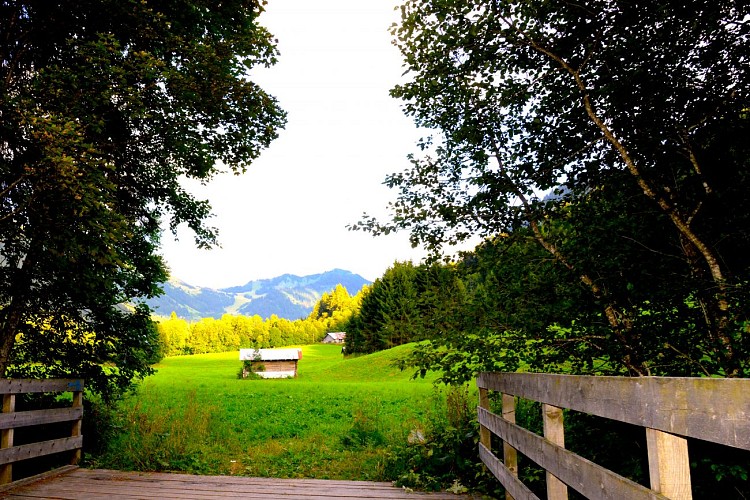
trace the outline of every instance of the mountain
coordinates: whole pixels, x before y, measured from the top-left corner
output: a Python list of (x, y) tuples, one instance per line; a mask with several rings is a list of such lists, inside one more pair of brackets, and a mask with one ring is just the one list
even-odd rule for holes
[(292, 320), (307, 317), (324, 292), (331, 292), (340, 283), (353, 295), (363, 287), (371, 282), (360, 276), (344, 270), (336, 269), (324, 273), (300, 277), (295, 275), (287, 274), (269, 279), (250, 281), (244, 285), (220, 289), (216, 289), (193, 286), (173, 277), (163, 285), (164, 294), (146, 302), (159, 316), (169, 316), (173, 311), (179, 317), (189, 320), (195, 320), (206, 317), (218, 318), (225, 314), (259, 315), (265, 319), (274, 314), (280, 317)]

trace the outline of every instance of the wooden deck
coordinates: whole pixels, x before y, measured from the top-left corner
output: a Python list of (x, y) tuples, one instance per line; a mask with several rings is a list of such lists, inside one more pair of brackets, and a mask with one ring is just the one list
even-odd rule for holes
[(354, 499), (373, 498), (378, 499), (429, 500), (470, 498), (465, 496), (442, 493), (424, 493), (410, 492), (383, 482), (345, 481), (302, 479), (253, 478), (236, 476), (202, 476), (181, 474), (126, 472), (107, 470), (94, 470), (71, 467), (60, 474), (13, 486), (9, 489), (0, 492), (0, 498), (11, 500), (46, 499), (126, 500), (135, 499), (221, 499), (233, 498), (254, 499)]

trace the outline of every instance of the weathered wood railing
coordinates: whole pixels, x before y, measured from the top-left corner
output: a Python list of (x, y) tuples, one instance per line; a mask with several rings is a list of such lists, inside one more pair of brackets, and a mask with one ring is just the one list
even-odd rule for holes
[[(477, 381), (480, 393), (478, 416), (480, 427), (480, 458), (506, 488), (506, 499), (537, 499), (533, 492), (518, 479), (517, 451), (547, 470), (547, 494), (549, 500), (567, 499), (567, 487), (572, 487), (587, 498), (606, 499), (675, 499), (686, 500), (692, 498), (686, 437), (696, 438), (750, 451), (750, 379), (677, 378), (667, 377), (601, 377), (521, 373), (481, 373)], [(644, 427), (646, 432), (651, 490), (587, 460), (565, 449), (562, 408), (569, 409)], [(544, 438), (515, 424), (515, 396), (542, 403)], [(500, 416), (490, 412), (489, 391), (502, 393), (502, 411)], [(503, 440), (503, 461), (491, 452), (491, 433)]]
[[(12, 482), (12, 464), (19, 461), (65, 451), (72, 451), (71, 464), (77, 464), (81, 459), (82, 441), (81, 429), (83, 412), (83, 380), (65, 379), (31, 380), (27, 379), (0, 379), (0, 392), (3, 396), (3, 407), (0, 419), (0, 485)], [(72, 407), (64, 408), (15, 412), (16, 394), (41, 393), (42, 392), (73, 392)], [(14, 430), (18, 428), (60, 422), (71, 422), (71, 432), (69, 437), (14, 446)]]

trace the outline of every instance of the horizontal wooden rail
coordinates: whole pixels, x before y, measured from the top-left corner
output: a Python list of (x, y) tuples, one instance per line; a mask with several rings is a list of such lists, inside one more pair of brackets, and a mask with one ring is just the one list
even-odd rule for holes
[(517, 396), (548, 404), (683, 436), (692, 437), (742, 449), (750, 449), (750, 379), (651, 377), (602, 377), (525, 373), (502, 374), (482, 373), (478, 379), (478, 385), (487, 389)]
[(30, 411), (0, 414), (0, 429), (9, 429), (69, 421), (81, 420), (83, 413), (83, 407), (72, 407), (70, 408), (62, 408), (42, 410), (34, 410)]
[[(81, 459), (82, 441), (81, 429), (83, 414), (83, 381), (76, 379), (56, 379), (42, 380), (20, 379), (0, 380), (0, 392), (3, 396), (3, 411), (0, 415), (0, 484), (6, 484), (12, 481), (12, 464), (19, 461), (62, 452), (73, 451), (71, 464), (77, 464)], [(43, 392), (73, 392), (73, 407), (15, 412), (15, 398), (18, 394)], [(71, 422), (71, 436), (52, 440), (14, 446), (14, 430), (19, 428), (61, 422)]]
[(0, 394), (24, 394), (28, 393), (79, 392), (83, 391), (83, 380), (77, 379), (0, 379)]
[[(480, 391), (480, 405), (478, 412), (481, 440), (480, 457), (506, 489), (509, 498), (537, 498), (517, 479), (516, 451), (525, 455), (547, 471), (548, 499), (554, 500), (567, 498), (567, 486), (572, 487), (588, 498), (669, 498), (686, 500), (692, 498), (686, 437), (692, 437), (750, 451), (750, 379), (675, 378), (671, 377), (601, 377), (523, 373), (481, 373), (476, 381)], [(644, 427), (647, 435), (651, 489), (635, 483), (564, 449), (562, 407)], [(543, 403), (544, 438), (515, 425), (514, 395)], [(488, 390), (503, 393), (503, 416), (490, 413)], [(505, 463), (499, 460), (490, 450), (488, 432), (496, 435), (503, 440)]]
[(10, 464), (19, 461), (65, 451), (70, 451), (78, 449), (82, 447), (82, 436), (75, 436), (16, 446), (10, 448), (0, 449), (0, 464)]

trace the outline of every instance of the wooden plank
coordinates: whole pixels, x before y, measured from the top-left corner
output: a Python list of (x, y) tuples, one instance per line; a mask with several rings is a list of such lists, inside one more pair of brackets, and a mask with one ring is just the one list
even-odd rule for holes
[(0, 414), (0, 429), (12, 429), (29, 426), (77, 420), (82, 419), (83, 411), (82, 407), (75, 408), (61, 408), (10, 413), (4, 413)]
[[(563, 411), (560, 407), (544, 404), (542, 406), (543, 428), (544, 438), (562, 448), (565, 448), (564, 431)], [(567, 486), (549, 471), (546, 471), (546, 476), (547, 494), (548, 500), (568, 500), (568, 495)]]
[(479, 456), (482, 461), (492, 473), (500, 482), (506, 490), (506, 499), (510, 495), (513, 499), (520, 500), (540, 500), (523, 482), (518, 479), (517, 474), (510, 470), (488, 449), (479, 443)]
[(72, 471), (79, 467), (71, 465), (67, 465), (32, 476), (24, 478), (14, 481), (10, 484), (0, 485), (0, 496), (4, 492), (10, 489), (17, 488), (55, 477)]
[(396, 490), (392, 496), (373, 495), (366, 492), (362, 493), (332, 490), (316, 492), (304, 491), (289, 491), (277, 489), (268, 491), (256, 491), (248, 490), (227, 492), (221, 489), (211, 490), (201, 490), (176, 488), (171, 490), (155, 487), (148, 489), (139, 488), (133, 489), (133, 484), (127, 482), (116, 485), (99, 484), (91, 485), (81, 485), (75, 482), (75, 490), (48, 485), (37, 488), (28, 488), (6, 497), (10, 499), (21, 498), (46, 498), (78, 500), (84, 498), (88, 500), (99, 499), (109, 500), (120, 499), (147, 499), (160, 500), (169, 499), (192, 500), (233, 499), (241, 498), (246, 499), (297, 499), (304, 498), (313, 500), (334, 499), (342, 500), (347, 499), (379, 498), (393, 500), (405, 500), (425, 498), (451, 500), (456, 500), (448, 496), (426, 497)]
[(80, 499), (78, 498), (115, 500), (122, 499), (207, 499), (240, 498), (254, 499), (283, 498), (334, 499), (352, 499), (377, 498), (393, 500), (425, 499), (434, 500), (455, 500), (469, 496), (444, 493), (424, 493), (410, 492), (387, 483), (316, 480), (290, 480), (266, 478), (252, 478), (236, 476), (198, 476), (182, 474), (120, 472), (116, 471), (78, 469), (49, 481), (45, 481), (10, 490), (4, 498), (12, 499), (31, 498)]
[[(83, 411), (83, 391), (75, 391), (73, 394), (73, 400), (71, 409)], [(71, 428), (71, 437), (82, 437), (82, 416), (73, 422)], [(70, 465), (76, 465), (82, 460), (82, 446), (73, 450), (70, 461)]]
[(188, 484), (172, 483), (167, 485), (159, 484), (147, 484), (130, 481), (116, 483), (110, 482), (97, 482), (75, 481), (68, 485), (54, 483), (42, 484), (37, 487), (29, 487), (24, 490), (28, 492), (33, 491), (33, 496), (47, 498), (58, 498), (66, 493), (74, 495), (68, 498), (82, 498), (103, 497), (152, 498), (156, 499), (171, 498), (187, 499), (206, 498), (365, 498), (396, 500), (400, 499), (415, 498), (446, 499), (450, 497), (436, 495), (428, 497), (413, 494), (392, 487), (389, 491), (366, 490), (316, 489), (299, 488), (291, 489), (282, 486), (258, 488), (250, 485), (244, 487), (238, 486), (215, 485), (211, 487)]
[(511, 394), (553, 405), (683, 436), (696, 438), (750, 451), (750, 379), (685, 378), (667, 377), (603, 377), (529, 373), (481, 373), (478, 378), (477, 385), (488, 389)]
[(78, 477), (86, 477), (101, 480), (111, 479), (116, 481), (125, 480), (180, 482), (199, 482), (203, 484), (244, 484), (248, 482), (270, 485), (275, 485), (288, 483), (298, 485), (336, 487), (342, 485), (348, 487), (379, 488), (392, 489), (393, 485), (389, 482), (359, 481), (316, 479), (286, 479), (238, 476), (206, 476), (164, 472), (131, 472), (101, 469), (80, 469), (74, 474)]
[(665, 499), (666, 497), (600, 466), (550, 442), (540, 436), (509, 422), (483, 409), (479, 409), (479, 421), (502, 439), (508, 442), (526, 456), (586, 497), (605, 500), (638, 499)]
[[(299, 493), (289, 494), (284, 492), (264, 493), (245, 492), (238, 494), (218, 492), (198, 492), (187, 490), (168, 493), (157, 490), (150, 492), (141, 492), (137, 493), (125, 491), (123, 486), (113, 491), (102, 492), (89, 490), (78, 492), (67, 490), (49, 490), (37, 492), (30, 494), (26, 492), (12, 493), (2, 497), (7, 500), (27, 500), (31, 498), (63, 500), (78, 500), (82, 499), (91, 500), (202, 500), (235, 499), (240, 498), (250, 500), (289, 499), (327, 500), (333, 499), (340, 500), (357, 500), (371, 498), (380, 498), (363, 495), (350, 495), (333, 491), (328, 493), (318, 494)], [(403, 493), (399, 496), (390, 498), (393, 500), (411, 500), (425, 498), (424, 496)], [(449, 500), (456, 500), (456, 497), (443, 496), (438, 498)]]
[(82, 446), (82, 436), (69, 437), (17, 446), (5, 449), (0, 449), (0, 464), (5, 464), (55, 453), (73, 450)]
[(646, 429), (648, 450), (649, 468), (651, 488), (673, 500), (692, 500), (690, 469), (689, 463), (687, 439), (652, 429)]
[(0, 379), (0, 394), (14, 394), (27, 393), (50, 392), (59, 392), (82, 391), (84, 387), (84, 382), (80, 379), (44, 379), (40, 380), (36, 379)]

